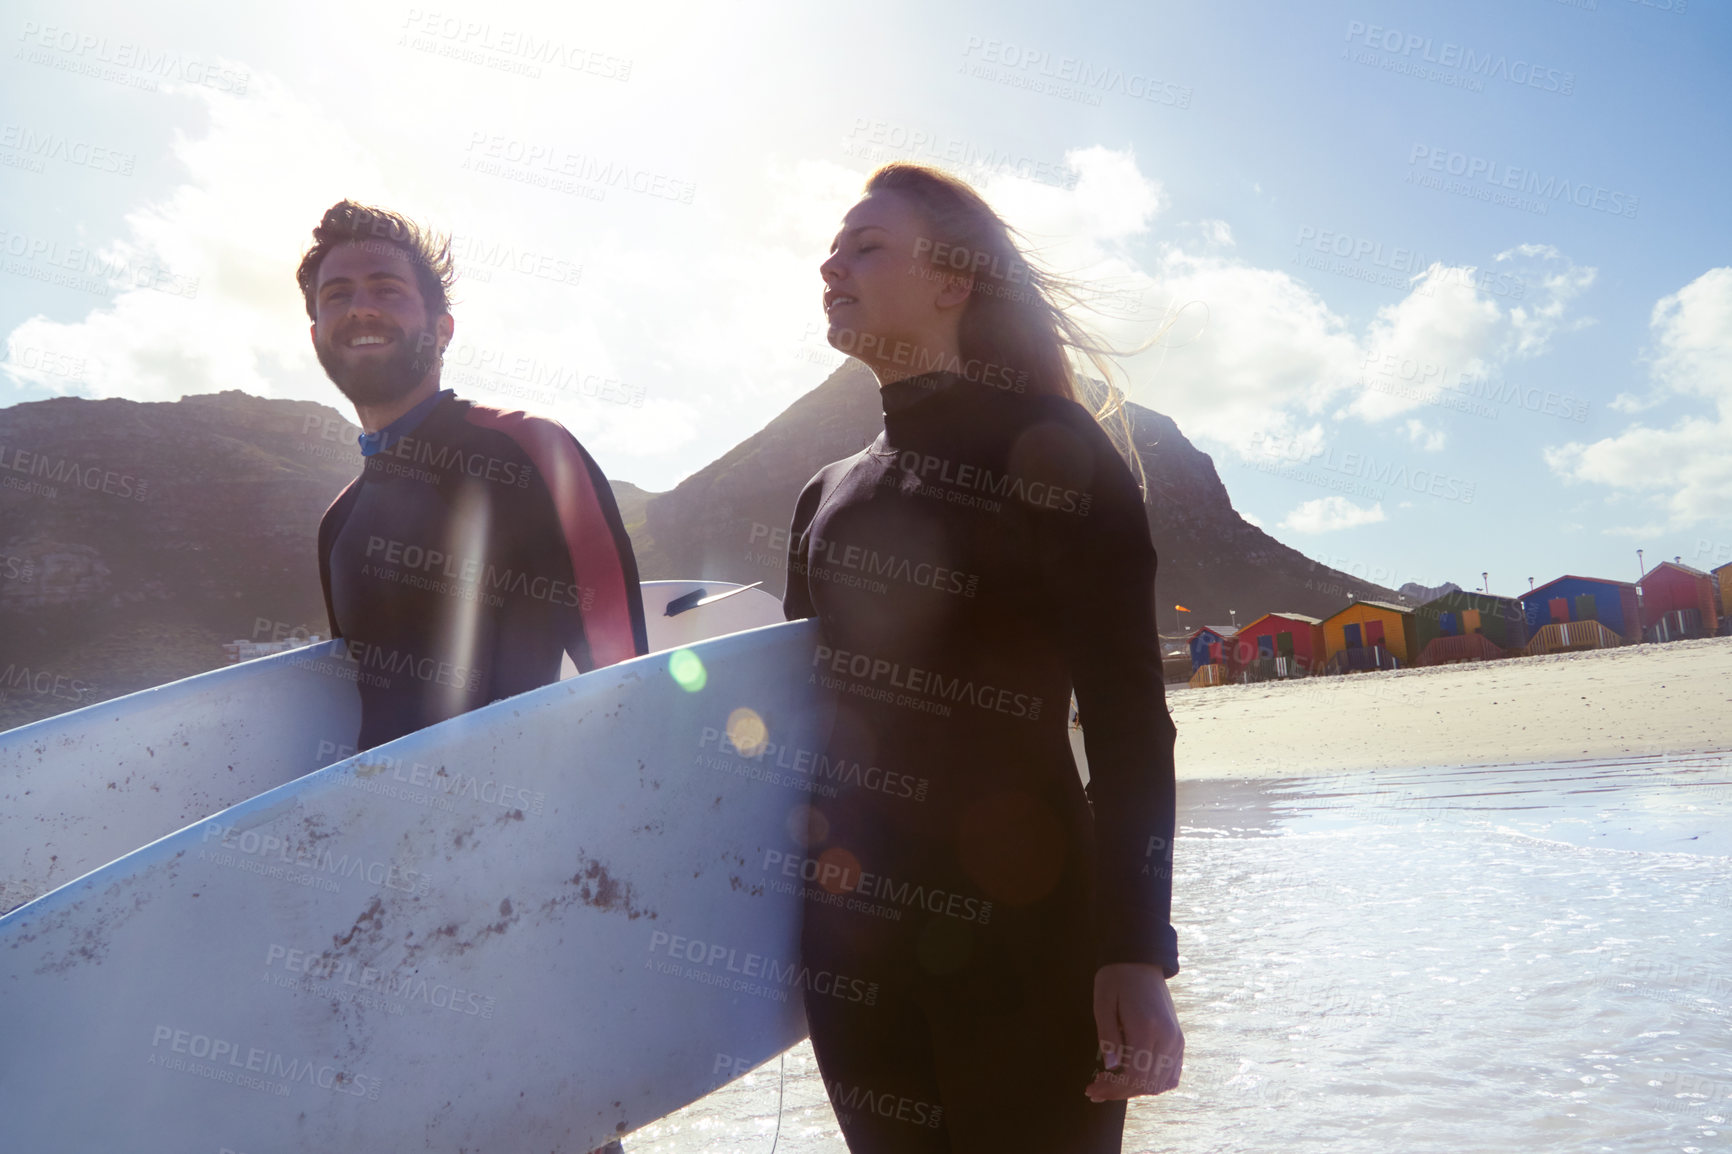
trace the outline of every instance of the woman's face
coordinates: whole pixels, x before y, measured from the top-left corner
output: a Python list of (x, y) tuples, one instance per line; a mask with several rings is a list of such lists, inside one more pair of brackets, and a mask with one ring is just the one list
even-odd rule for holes
[(967, 282), (933, 268), (930, 257), (933, 246), (923, 215), (912, 200), (898, 192), (882, 190), (867, 195), (846, 214), (828, 257), (819, 268), (825, 283), (823, 303), (829, 324), (826, 338), (833, 347), (875, 366), (918, 360), (921, 351), (954, 345), (954, 330), (967, 296)]

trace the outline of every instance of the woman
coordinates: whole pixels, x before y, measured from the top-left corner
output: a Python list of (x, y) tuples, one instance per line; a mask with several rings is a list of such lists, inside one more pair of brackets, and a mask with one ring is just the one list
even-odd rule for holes
[[(821, 621), (812, 675), (835, 694), (837, 712), (827, 756), (861, 766), (832, 799), (815, 799), (807, 832), (806, 1006), (817, 1058), (851, 1151), (1117, 1152), (1127, 1098), (1176, 1086), (1184, 1044), (1165, 982), (1179, 967), (1169, 916), (1174, 808), (1173, 739), (1154, 617), (1154, 559), (1139, 487), (1107, 436), (1077, 400), (1066, 350), (1086, 347), (1082, 333), (1053, 303), (1053, 285), (1022, 258), (1007, 227), (966, 184), (923, 166), (893, 163), (873, 174), (821, 267), (830, 344), (864, 361), (880, 382), (886, 430), (866, 451), (823, 468), (800, 495), (792, 525), (787, 616)], [(1081, 709), (1092, 780), (1086, 797), (1070, 753), (1066, 728), (1073, 687)]]

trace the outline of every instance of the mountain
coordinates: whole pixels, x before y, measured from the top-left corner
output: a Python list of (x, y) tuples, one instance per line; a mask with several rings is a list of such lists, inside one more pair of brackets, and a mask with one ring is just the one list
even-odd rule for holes
[(0, 409), (0, 728), (220, 666), (223, 642), (293, 631), (328, 633), (314, 554), (317, 523), (326, 507), (356, 473), (359, 456), (351, 426), (329, 406), (225, 392), (160, 403), (62, 398)]
[[(695, 576), (748, 583), (760, 580), (778, 596), (785, 585), (785, 536), (797, 494), (820, 466), (859, 451), (882, 430), (882, 412), (874, 379), (860, 363), (850, 360), (758, 432), (669, 491), (648, 496), (640, 568), (645, 577)], [(1393, 591), (1318, 564), (1248, 523), (1235, 510), (1209, 456), (1193, 447), (1170, 418), (1136, 404), (1125, 405), (1130, 437), (1146, 473), (1149, 525), (1159, 556), (1159, 622), (1163, 632), (1185, 632), (1203, 623), (1229, 620), (1235, 610), (1242, 624), (1267, 611), (1284, 610), (1324, 617), (1343, 607), (1348, 597), (1399, 600)], [(1191, 612), (1179, 615), (1173, 606), (1184, 605)]]
[[(220, 666), (226, 641), (328, 633), (314, 554), (320, 515), (359, 469), (354, 427), (330, 406), (224, 392), (159, 403), (61, 398), (0, 408), (0, 729)], [(883, 427), (875, 382), (857, 362), (849, 362), (763, 428), (668, 492), (651, 493), (623, 481), (611, 482), (645, 579), (690, 577), (784, 585), (785, 532), (797, 493), (818, 468), (867, 445)], [(1129, 405), (1130, 435), (1147, 473), (1149, 520), (1160, 557), (1161, 626), (1165, 632), (1281, 608), (1323, 617), (1354, 597), (1396, 599), (1395, 593), (1314, 563), (1238, 517), (1209, 457), (1195, 449), (1165, 416)], [(1191, 609), (1182, 622), (1172, 608), (1176, 602)]]
[(1416, 582), (1403, 583), (1398, 592), (1402, 598), (1416, 605), (1423, 604), (1448, 593), (1460, 591), (1461, 587), (1452, 582), (1446, 582), (1438, 586), (1426, 586)]

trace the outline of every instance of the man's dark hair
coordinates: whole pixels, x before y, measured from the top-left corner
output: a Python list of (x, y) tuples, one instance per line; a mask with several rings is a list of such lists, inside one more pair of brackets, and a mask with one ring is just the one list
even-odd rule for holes
[(399, 214), (346, 199), (330, 207), (313, 231), (314, 243), (304, 255), (297, 271), (297, 281), (302, 291), (309, 319), (316, 320), (315, 293), (319, 264), (332, 249), (347, 243), (384, 243), (401, 251), (414, 267), (418, 288), (432, 318), (449, 311), (450, 289), (456, 278), (449, 237), (423, 229)]

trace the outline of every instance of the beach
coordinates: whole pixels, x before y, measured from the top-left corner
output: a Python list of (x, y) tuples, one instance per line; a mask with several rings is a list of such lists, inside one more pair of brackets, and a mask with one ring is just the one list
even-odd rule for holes
[(1169, 705), (1178, 730), (1176, 761), (1179, 779), (1268, 778), (1419, 766), (1464, 766), (1670, 755), (1732, 750), (1732, 638), (1720, 637), (1481, 662), (1253, 684), (1167, 690)]

